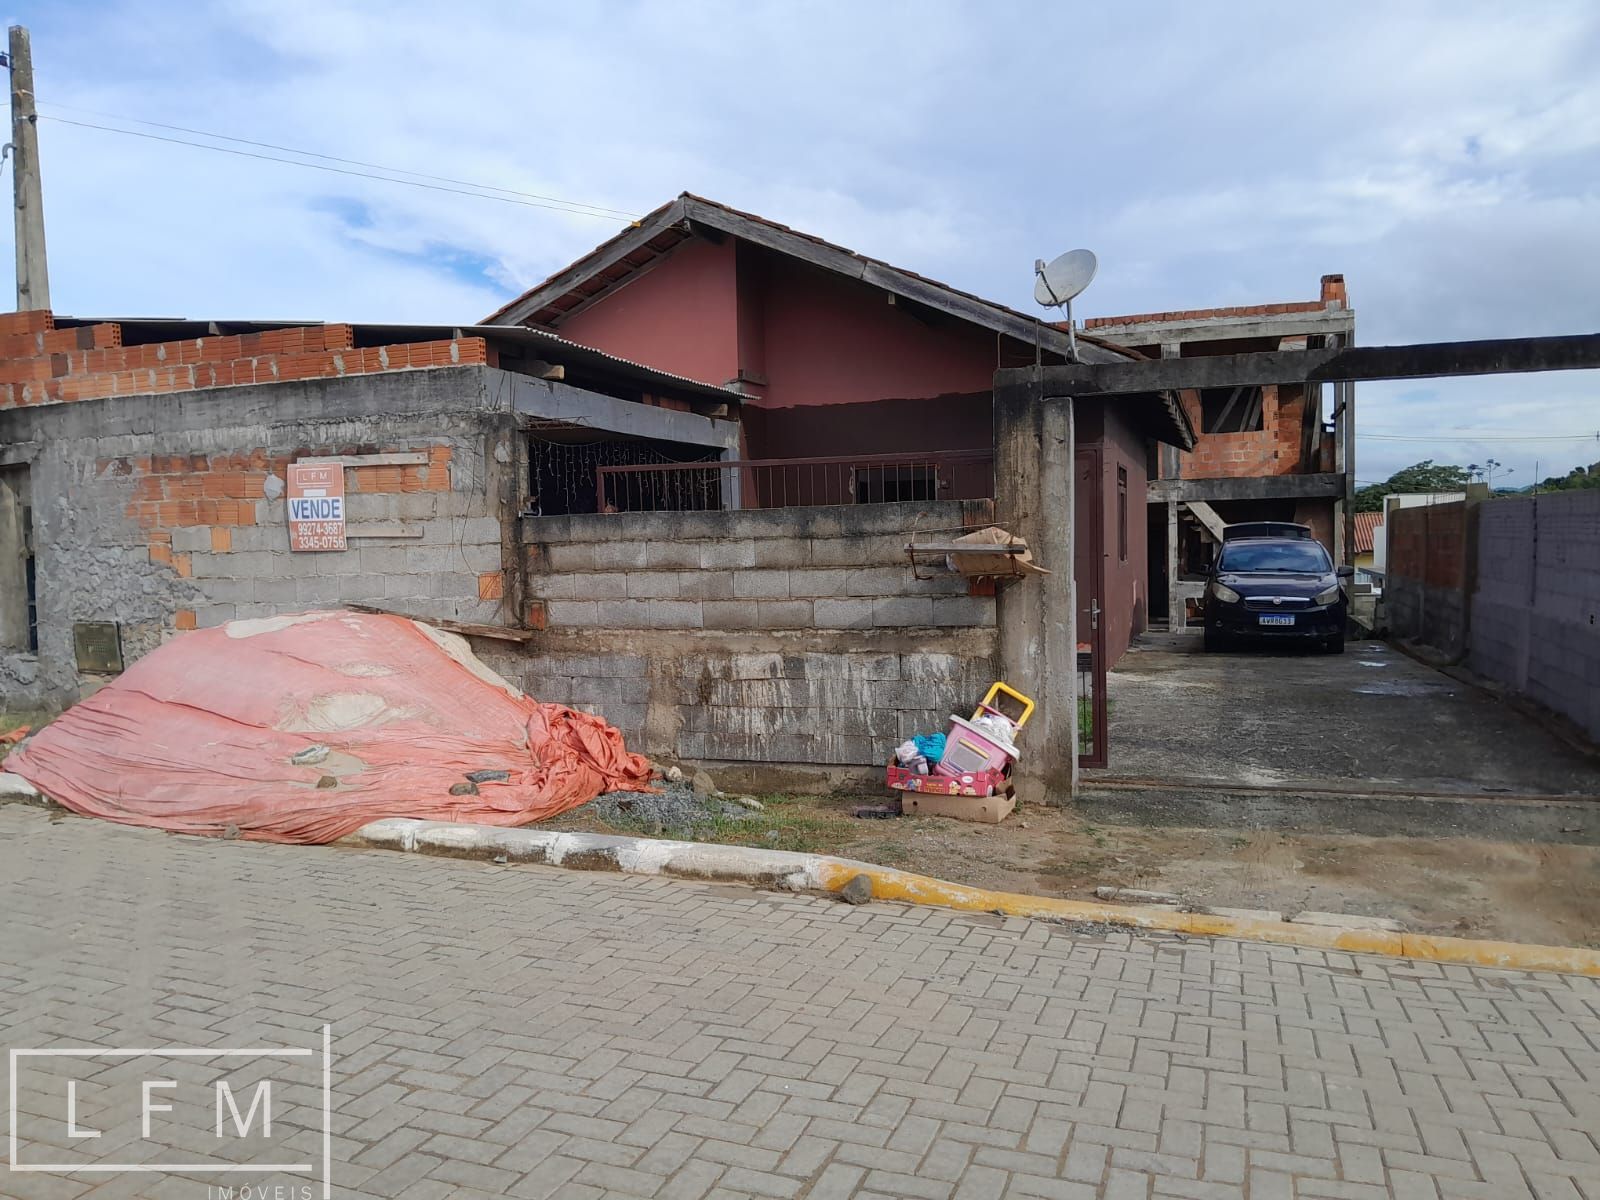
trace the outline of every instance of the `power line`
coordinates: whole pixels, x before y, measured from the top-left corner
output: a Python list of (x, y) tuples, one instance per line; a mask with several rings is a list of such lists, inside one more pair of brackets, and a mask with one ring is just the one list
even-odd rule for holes
[(513, 195), (497, 195), (483, 190), (468, 190), (482, 185), (470, 184), (465, 188), (398, 178), (319, 163), (302, 161), (228, 147), (208, 144), (39, 113), (40, 119), (79, 127), (93, 129), (264, 161), (274, 162), (348, 176), (363, 178), (530, 207), (626, 223), (634, 222), (633, 216), (601, 210), (574, 202), (556, 200), (549, 202), (517, 198)]
[(592, 210), (597, 213), (633, 220), (640, 215), (624, 210), (569, 200), (563, 198), (424, 173), (361, 160), (357, 160), (188, 127), (169, 124), (46, 100), (45, 106), (141, 125), (267, 149), (354, 166), (400, 174), (441, 183), (456, 185)]
[[(1510, 436), (1521, 436), (1525, 427), (1519, 428), (1466, 427), (1447, 428), (1441, 431), (1447, 433), (1474, 434), (1488, 434)], [(1380, 424), (1362, 424), (1363, 432), (1385, 434), (1396, 433), (1405, 433), (1416, 428), (1415, 424), (1392, 426)], [(1577, 436), (1596, 436), (1595, 431), (1590, 431)]]
[(1491, 431), (1476, 431), (1458, 435), (1446, 434), (1410, 435), (1367, 433), (1358, 429), (1357, 438), (1368, 440), (1423, 442), (1466, 442), (1483, 441), (1516, 443), (1521, 442), (1578, 441), (1600, 440), (1600, 432), (1566, 435), (1510, 435), (1498, 434)]

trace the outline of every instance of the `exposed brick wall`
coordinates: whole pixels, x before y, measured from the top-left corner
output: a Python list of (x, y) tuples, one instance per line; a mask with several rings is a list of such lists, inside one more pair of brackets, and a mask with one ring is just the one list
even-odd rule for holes
[(1420, 582), (1436, 587), (1465, 588), (1468, 577), (1468, 506), (1464, 501), (1454, 503), (1396, 508), (1390, 515), (1386, 571), (1388, 576)]
[[(1263, 387), (1261, 431), (1198, 435), (1195, 450), (1179, 457), (1179, 477), (1189, 479), (1230, 478), (1290, 474), (1318, 470), (1319, 462), (1306, 463), (1301, 456), (1301, 438), (1307, 400), (1302, 387)], [(1183, 405), (1196, 432), (1202, 429), (1201, 403), (1197, 394), (1184, 392)]]
[(119, 325), (108, 324), (56, 330), (50, 312), (15, 314), (0, 326), (0, 408), (320, 378), (331, 378), (395, 370), (485, 364), (488, 358), (487, 343), (479, 337), (354, 349), (352, 327), (339, 324), (292, 328), (240, 335), (202, 337), (125, 347)]
[(1456, 503), (1398, 508), (1390, 512), (1384, 596), (1385, 621), (1395, 636), (1428, 644), (1454, 656), (1466, 653), (1469, 635), (1468, 596), (1476, 553), (1478, 504)]

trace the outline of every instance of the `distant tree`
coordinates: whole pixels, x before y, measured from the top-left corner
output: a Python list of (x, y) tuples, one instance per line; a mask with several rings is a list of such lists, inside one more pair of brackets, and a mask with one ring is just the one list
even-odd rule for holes
[(1556, 476), (1548, 477), (1539, 484), (1539, 491), (1558, 491), (1600, 488), (1600, 461), (1586, 467), (1581, 465), (1576, 467), (1565, 476)]
[(1459, 466), (1436, 463), (1432, 460), (1425, 460), (1396, 472), (1387, 481), (1357, 489), (1355, 496), (1355, 510), (1359, 512), (1375, 512), (1381, 510), (1383, 496), (1393, 493), (1419, 493), (1464, 490), (1469, 478), (1465, 469)]

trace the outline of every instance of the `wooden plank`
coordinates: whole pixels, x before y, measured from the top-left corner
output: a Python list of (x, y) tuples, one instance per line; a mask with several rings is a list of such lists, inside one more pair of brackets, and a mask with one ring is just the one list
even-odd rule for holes
[(1007, 368), (996, 372), (996, 386), (1023, 385), (1040, 378), (1046, 396), (1141, 393), (1169, 389), (1228, 387), (1257, 385), (1452, 377), (1600, 368), (1600, 335), (1596, 334), (1436, 343), (1378, 347), (1356, 347), (1151, 360), (1108, 364), (1072, 364), (1034, 368)]
[(1186, 502), (1186, 506), (1189, 510), (1213, 536), (1219, 542), (1225, 540), (1224, 532), (1226, 524), (1210, 505), (1204, 501), (1198, 500), (1191, 500)]
[(1011, 542), (986, 544), (982, 543), (940, 542), (916, 542), (907, 544), (906, 551), (913, 553), (968, 554), (1005, 554), (1017, 556), (1027, 553), (1027, 545), (1019, 538)]
[(1128, 346), (1134, 346), (1222, 340), (1246, 340), (1348, 332), (1354, 329), (1355, 313), (1354, 309), (1327, 309), (1297, 313), (1223, 317), (1170, 322), (1139, 322), (1089, 328), (1084, 331), (1090, 335)]
[(427, 452), (391, 452), (367, 454), (311, 457), (296, 459), (298, 464), (330, 465), (340, 465), (347, 468), (382, 466), (427, 466), (430, 460)]
[(383, 615), (399, 616), (446, 631), (468, 636), (482, 637), (519, 643), (530, 642), (535, 636), (533, 631), (508, 627), (468, 623), (387, 609), (377, 606), (351, 602), (346, 602), (343, 607), (353, 611)]

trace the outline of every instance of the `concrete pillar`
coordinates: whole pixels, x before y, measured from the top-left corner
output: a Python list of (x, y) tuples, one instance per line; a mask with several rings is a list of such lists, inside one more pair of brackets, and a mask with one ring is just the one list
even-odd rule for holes
[(1179, 550), (1179, 522), (1178, 503), (1170, 500), (1167, 504), (1167, 542), (1166, 551), (1168, 586), (1168, 633), (1182, 632), (1185, 625), (1185, 609), (1179, 590), (1180, 555)]
[(1076, 590), (1073, 567), (1075, 452), (1072, 404), (1069, 398), (1044, 398), (1038, 382), (996, 389), (994, 398), (996, 523), (1026, 540), (1035, 561), (1050, 572), (1002, 583), (997, 600), (1002, 678), (1035, 700), (1038, 707), (1023, 736), (1016, 773), (1024, 798), (1064, 804), (1075, 795), (1078, 779), (1077, 715)]

